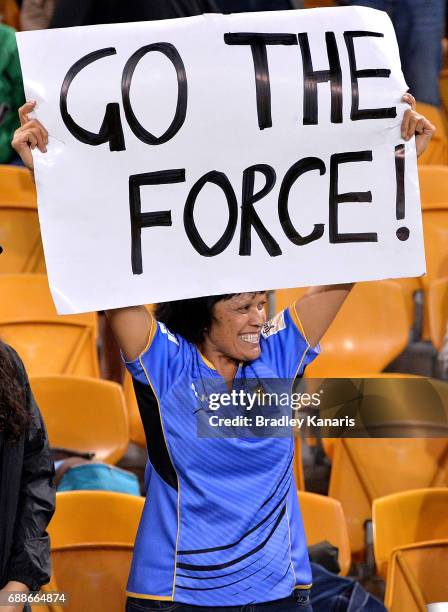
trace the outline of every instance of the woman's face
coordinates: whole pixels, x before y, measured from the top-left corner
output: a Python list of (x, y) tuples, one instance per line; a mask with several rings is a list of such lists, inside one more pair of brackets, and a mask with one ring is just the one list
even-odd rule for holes
[(221, 300), (214, 305), (212, 313), (212, 324), (206, 335), (209, 343), (220, 353), (237, 361), (252, 361), (260, 356), (260, 335), (262, 327), (266, 320), (265, 306), (267, 302), (266, 293), (243, 293), (226, 300)]

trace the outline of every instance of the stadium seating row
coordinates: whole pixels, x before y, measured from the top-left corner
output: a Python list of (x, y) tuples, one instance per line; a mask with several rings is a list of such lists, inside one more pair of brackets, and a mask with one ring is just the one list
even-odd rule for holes
[[(101, 491), (78, 491), (57, 494), (57, 509), (49, 528), (52, 545), (53, 577), (44, 590), (66, 592), (71, 595), (65, 607), (49, 606), (47, 612), (90, 610), (100, 591), (103, 607), (111, 612), (122, 610), (124, 605), (126, 581), (137, 527), (144, 503), (144, 498)], [(386, 606), (393, 612), (422, 612), (426, 603), (446, 600), (448, 588), (444, 571), (434, 571), (435, 564), (440, 568), (444, 566), (448, 549), (448, 520), (444, 509), (448, 503), (448, 489), (426, 489), (384, 497), (374, 503), (374, 544), (379, 573), (386, 578)], [(341, 575), (346, 575), (350, 564), (350, 550), (343, 512), (340, 503), (324, 496), (298, 491), (308, 545), (326, 541), (338, 547)]]

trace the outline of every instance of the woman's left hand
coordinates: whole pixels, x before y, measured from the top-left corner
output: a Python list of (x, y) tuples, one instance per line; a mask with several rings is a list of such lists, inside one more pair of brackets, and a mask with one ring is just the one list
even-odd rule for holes
[(414, 97), (411, 94), (407, 93), (403, 96), (402, 101), (410, 105), (411, 108), (405, 111), (401, 127), (402, 138), (407, 141), (411, 139), (415, 134), (416, 140), (416, 145), (417, 157), (419, 157), (423, 154), (427, 147), (436, 130), (435, 126), (425, 117), (416, 111), (416, 102)]

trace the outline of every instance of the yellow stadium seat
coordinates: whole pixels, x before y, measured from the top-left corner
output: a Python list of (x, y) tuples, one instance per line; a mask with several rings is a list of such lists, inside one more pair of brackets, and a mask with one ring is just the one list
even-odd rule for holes
[(0, 8), (2, 12), (2, 22), (17, 30), (21, 29), (20, 28), (20, 10), (18, 4), (13, 0), (3, 0), (0, 4)]
[(448, 209), (448, 165), (430, 165), (428, 166), (421, 166), (418, 168), (420, 191), (421, 201), (423, 210), (427, 210)]
[(35, 186), (30, 172), (26, 168), (10, 165), (0, 165), (0, 204), (27, 204), (37, 209), (37, 198)]
[(441, 205), (423, 211), (423, 223), (425, 243), (425, 250), (427, 266), (427, 274), (422, 279), (424, 288), (434, 280), (440, 278), (448, 277), (448, 201), (442, 209)]
[(417, 102), (417, 111), (422, 114), (433, 123), (436, 128), (436, 132), (424, 154), (419, 159), (419, 165), (439, 165), (448, 164), (448, 141), (442, 114), (439, 108), (425, 103)]
[(428, 487), (437, 487), (448, 486), (448, 438), (382, 439), (350, 439), (334, 440), (334, 454), (330, 479), (329, 496), (339, 500), (342, 505), (347, 523), (352, 553), (359, 557), (364, 550), (364, 523), (372, 517), (372, 504), (375, 499), (397, 492)]
[[(402, 289), (405, 306), (408, 317), (408, 325), (410, 330), (414, 322), (415, 312), (414, 296), (415, 292), (421, 290), (422, 286), (418, 278), (403, 278), (401, 279), (393, 279), (393, 282), (399, 285)], [(294, 302), (299, 300), (308, 290), (308, 288), (296, 288), (292, 289), (281, 289), (275, 291), (275, 312), (279, 312), (290, 306)]]
[(306, 377), (355, 376), (359, 373), (370, 372), (380, 372), (403, 351), (408, 342), (409, 320), (401, 287), (393, 281), (357, 283), (321, 342), (322, 353), (306, 370)]
[(130, 434), (130, 438), (132, 442), (143, 448), (146, 448), (146, 438), (136, 399), (132, 382), (132, 376), (126, 371), (124, 379), (123, 387), (129, 422)]
[(0, 273), (45, 273), (45, 264), (39, 224), (37, 210), (33, 203), (0, 203), (0, 246), (2, 250), (0, 257)]
[(50, 293), (46, 276), (37, 274), (20, 274), (18, 275), (0, 275), (0, 294), (2, 298), (0, 305), (0, 335), (3, 341), (11, 345), (21, 356), (29, 375), (38, 376), (56, 374), (61, 374), (99, 377), (99, 371), (96, 347), (97, 329), (97, 313), (90, 313), (63, 316), (57, 315)]
[(125, 592), (135, 538), (145, 499), (141, 497), (103, 491), (75, 491), (58, 493), (56, 501), (56, 511), (48, 529), (51, 538), (53, 582), (58, 591), (69, 593), (69, 602), (62, 608), (66, 612), (105, 610), (112, 612), (123, 612), (125, 605)]
[(325, 496), (298, 490), (299, 501), (306, 535), (307, 544), (312, 545), (323, 541), (327, 541), (334, 546), (338, 548), (338, 559), (341, 570), (341, 575), (347, 576), (351, 563), (350, 545), (349, 541), (347, 528), (343, 511), (341, 504), (336, 500)]
[(448, 316), (448, 276), (447, 278), (435, 280), (430, 284), (428, 292), (428, 304), (429, 324), (430, 336), (433, 346), (439, 351), (442, 347), (445, 336), (447, 334)]
[(55, 447), (72, 449), (81, 452), (95, 452), (95, 460), (113, 464), (117, 463), (125, 454), (129, 441), (129, 431), (126, 407), (121, 386), (116, 383), (87, 377), (58, 376), (34, 377), (30, 379), (31, 387), (45, 421), (51, 445)]
[[(364, 373), (356, 375), (356, 379), (398, 379), (417, 378), (421, 378), (418, 376), (410, 374), (392, 373), (383, 373)], [(322, 438), (321, 442), (326, 455), (332, 460), (334, 455), (334, 450), (336, 438)]]
[(415, 543), (441, 539), (448, 539), (448, 487), (441, 488), (427, 488), (402, 492), (375, 499), (372, 510), (375, 558), (378, 572), (381, 576), (386, 577), (388, 561), (393, 549)]
[(306, 288), (280, 289), (275, 291), (275, 312), (277, 313), (287, 308), (296, 301), (297, 301), (307, 292), (309, 288), (305, 287)]
[(416, 544), (395, 549), (391, 557), (386, 586), (385, 604), (389, 612), (426, 612), (428, 603), (448, 602), (448, 539)]
[(430, 329), (428, 295), (429, 286), (439, 278), (448, 278), (448, 165), (432, 165), (419, 167), (419, 176), (423, 216), (423, 223), (425, 242), (425, 249), (427, 268), (427, 274), (420, 279), (425, 292), (424, 311), (423, 340), (431, 340)]

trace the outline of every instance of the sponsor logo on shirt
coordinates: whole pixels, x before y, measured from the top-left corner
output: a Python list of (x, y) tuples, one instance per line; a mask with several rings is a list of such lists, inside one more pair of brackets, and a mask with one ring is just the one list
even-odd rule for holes
[(273, 335), (286, 328), (286, 325), (284, 317), (284, 311), (278, 313), (275, 317), (268, 321), (264, 324), (261, 333), (265, 339)]
[(158, 322), (159, 327), (162, 333), (166, 334), (168, 339), (169, 340), (179, 346), (179, 342), (174, 334), (170, 332), (164, 324), (160, 322)]

